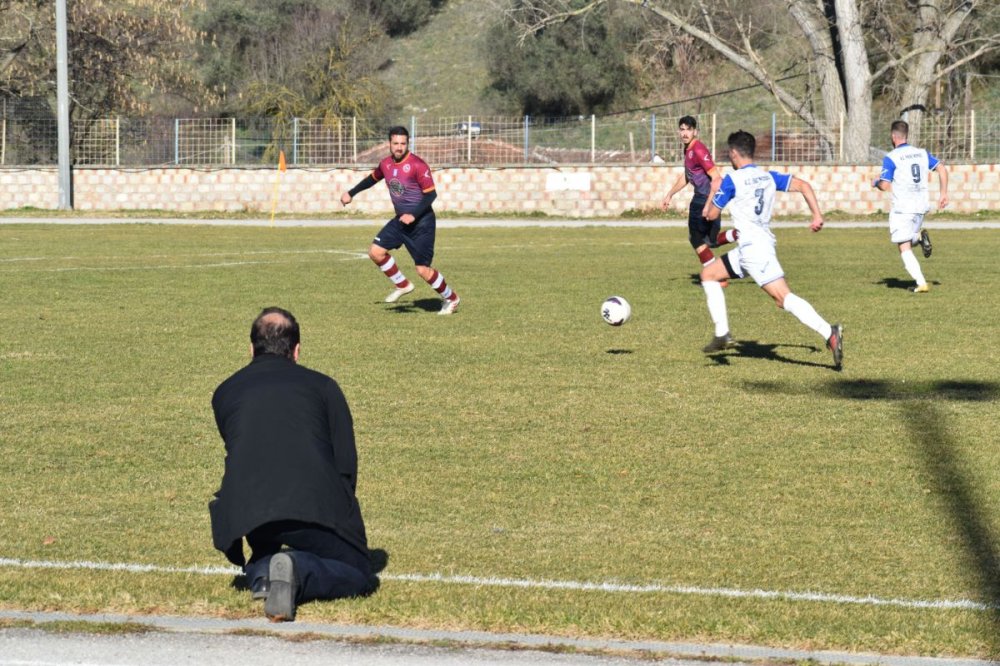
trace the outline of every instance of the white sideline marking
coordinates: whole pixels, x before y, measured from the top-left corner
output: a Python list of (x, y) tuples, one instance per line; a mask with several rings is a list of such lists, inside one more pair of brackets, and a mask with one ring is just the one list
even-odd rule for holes
[[(1000, 604), (978, 602), (965, 599), (949, 600), (886, 599), (873, 596), (857, 596), (811, 592), (776, 591), (756, 589), (748, 590), (729, 588), (650, 584), (637, 585), (608, 582), (601, 583), (574, 581), (517, 579), (436, 574), (379, 574), (382, 580), (409, 582), (428, 582), (493, 587), (611, 592), (628, 594), (661, 593), (714, 597), (767, 599), (924, 609), (991, 611), (1000, 609)], [(84, 561), (62, 562), (0, 558), (0, 567), (35, 569), (77, 569), (142, 573), (180, 573), (204, 575), (236, 575), (241, 573), (240, 569), (230, 566), (177, 567), (143, 564)]]
[[(151, 264), (128, 266), (90, 266), (43, 268), (30, 268), (26, 270), (3, 270), (2, 273), (46, 272), (52, 273), (89, 271), (102, 272), (113, 272), (172, 269), (179, 270), (190, 269), (220, 268), (237, 266), (279, 264), (288, 263), (289, 259), (276, 259), (272, 260), (245, 260), (196, 264), (169, 264), (163, 265)], [(360, 260), (369, 258), (366, 252), (343, 250), (302, 250), (298, 251), (271, 251), (162, 255), (151, 255), (145, 258), (168, 257), (207, 257), (255, 255), (308, 255), (312, 254), (341, 255), (340, 261)], [(33, 257), (24, 257), (0, 260), (0, 262), (57, 260), (55, 261), (76, 260), (94, 261), (99, 260), (118, 260), (122, 257), (47, 257), (43, 258)]]

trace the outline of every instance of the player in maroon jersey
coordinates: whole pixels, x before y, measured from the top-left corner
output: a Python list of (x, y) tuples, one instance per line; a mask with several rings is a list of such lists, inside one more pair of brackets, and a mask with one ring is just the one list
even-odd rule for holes
[(694, 117), (687, 115), (680, 118), (678, 124), (678, 134), (684, 146), (684, 173), (679, 177), (663, 199), (661, 206), (662, 210), (668, 210), (673, 197), (689, 183), (693, 186), (694, 192), (689, 207), (688, 225), (689, 229), (689, 240), (703, 266), (707, 266), (715, 260), (712, 248), (736, 240), (735, 229), (720, 234), (720, 220), (708, 221), (705, 216), (709, 203), (721, 184), (721, 174), (706, 146), (698, 138), (697, 122)]
[(436, 218), (431, 205), (436, 198), (436, 190), (429, 166), (419, 157), (408, 150), (409, 134), (405, 127), (396, 126), (389, 129), (390, 156), (384, 158), (369, 175), (340, 197), (346, 207), (358, 193), (371, 187), (380, 180), (386, 181), (396, 216), (389, 220), (375, 237), (369, 249), (369, 257), (395, 285), (395, 289), (385, 298), (385, 302), (392, 303), (414, 290), (414, 286), (402, 273), (389, 251), (404, 245), (414, 261), (416, 272), (444, 299), (439, 315), (449, 315), (455, 312), (460, 300), (459, 296), (449, 287), (442, 274), (430, 266), (434, 253)]

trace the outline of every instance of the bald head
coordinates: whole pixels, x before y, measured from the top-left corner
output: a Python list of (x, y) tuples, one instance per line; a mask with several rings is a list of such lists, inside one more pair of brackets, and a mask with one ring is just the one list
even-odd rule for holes
[(264, 308), (253, 323), (250, 334), (253, 356), (255, 357), (264, 354), (273, 354), (296, 360), (300, 336), (299, 326), (295, 318), (289, 311), (276, 307)]

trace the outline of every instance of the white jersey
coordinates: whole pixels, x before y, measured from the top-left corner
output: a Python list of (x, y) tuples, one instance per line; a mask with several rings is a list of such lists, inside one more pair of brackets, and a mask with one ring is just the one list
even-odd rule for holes
[(939, 161), (925, 150), (904, 143), (898, 146), (884, 157), (880, 179), (892, 183), (892, 213), (923, 214), (929, 210), (929, 172), (937, 167)]
[(777, 190), (787, 191), (792, 179), (791, 175), (765, 170), (751, 164), (724, 175), (720, 188), (713, 199), (713, 205), (722, 210), (728, 203), (733, 226), (739, 231), (738, 245), (743, 246), (750, 245), (756, 242), (765, 242), (773, 247), (777, 241), (770, 229), (770, 223)]

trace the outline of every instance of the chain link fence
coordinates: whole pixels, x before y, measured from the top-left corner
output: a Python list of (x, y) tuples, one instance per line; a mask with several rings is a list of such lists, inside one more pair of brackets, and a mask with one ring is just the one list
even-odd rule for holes
[[(302, 167), (355, 166), (369, 167), (387, 154), (386, 123), (351, 117), (316, 119), (296, 118), (284, 123), (269, 118), (101, 118), (72, 123), (71, 152), (74, 165), (145, 168), (172, 166), (202, 168), (274, 165), (283, 150), (289, 165)], [(498, 167), (521, 165), (682, 163), (683, 155), (677, 135), (677, 115), (639, 113), (555, 118), (455, 116), (435, 118), (413, 117), (402, 123), (411, 134), (411, 149), (433, 165)], [(753, 132), (758, 140), (758, 157), (762, 162), (843, 164), (841, 148), (844, 131), (851, 131), (841, 122), (823, 136), (795, 117), (774, 113), (761, 113), (756, 116), (715, 114), (697, 115), (701, 139), (717, 157), (728, 133), (741, 128)], [(954, 162), (1000, 162), (1000, 111), (958, 113), (928, 113), (924, 115), (918, 143), (942, 159)], [(56, 117), (48, 104), (35, 100), (5, 100), (0, 115), (0, 167), (51, 165), (57, 162)], [(885, 149), (891, 117), (873, 119), (873, 142)]]

